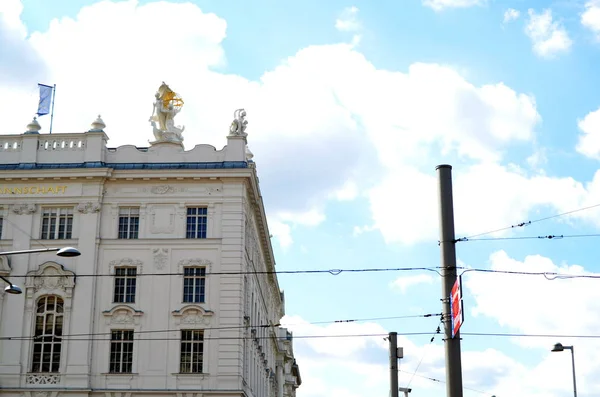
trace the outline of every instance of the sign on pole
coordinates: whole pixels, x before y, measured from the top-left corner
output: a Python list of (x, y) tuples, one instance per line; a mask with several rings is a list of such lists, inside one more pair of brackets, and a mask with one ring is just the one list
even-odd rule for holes
[(452, 288), (450, 298), (451, 313), (452, 335), (452, 339), (457, 334), (461, 326), (464, 321), (464, 317), (462, 295), (461, 276), (456, 281)]

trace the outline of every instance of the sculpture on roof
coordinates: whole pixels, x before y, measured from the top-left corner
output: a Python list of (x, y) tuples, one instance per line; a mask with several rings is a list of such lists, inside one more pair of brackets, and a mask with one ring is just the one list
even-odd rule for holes
[(175, 126), (174, 122), (174, 118), (181, 110), (184, 103), (182, 99), (179, 95), (169, 88), (167, 84), (163, 82), (156, 93), (153, 111), (152, 115), (149, 120), (153, 128), (153, 132), (156, 139), (153, 143), (164, 142), (170, 142), (181, 143), (183, 140), (182, 132), (184, 131), (185, 126)]
[(234, 119), (230, 126), (230, 136), (244, 136), (248, 135), (245, 132), (248, 122), (245, 118), (246, 117), (246, 113), (245, 109), (237, 109), (234, 113)]

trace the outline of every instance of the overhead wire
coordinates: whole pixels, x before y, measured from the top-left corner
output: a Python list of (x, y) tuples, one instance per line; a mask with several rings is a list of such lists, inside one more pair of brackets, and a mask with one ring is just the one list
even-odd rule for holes
[(441, 333), (441, 331), (440, 326), (443, 325), (443, 316), (440, 316), (440, 323), (439, 323), (430, 340), (429, 344), (424, 347), (424, 350), (414, 372), (413, 373), (407, 384), (406, 388), (409, 388), (425, 357), (427, 352), (428, 347), (432, 344), (435, 339), (436, 335)]
[(456, 241), (473, 241), (474, 238), (496, 233), (502, 231), (517, 228), (525, 227), (533, 224), (575, 213), (595, 208), (600, 207), (600, 203), (568, 211), (532, 220), (526, 221), (512, 225), (496, 229), (468, 236), (457, 239)]
[(586, 334), (588, 335), (580, 334), (536, 334), (514, 333), (491, 333), (465, 332), (461, 332), (461, 336), (474, 336), (497, 337), (516, 337), (539, 338), (562, 338), (585, 339), (600, 339), (600, 335), (596, 334)]
[[(536, 338), (559, 338), (582, 339), (600, 339), (600, 334), (537, 334), (515, 333), (500, 333), (478, 332), (461, 332), (462, 337), (468, 336), (479, 337), (513, 337)], [(379, 333), (371, 334), (352, 334), (308, 335), (293, 335), (292, 339), (350, 338), (383, 337), (387, 337), (389, 334)], [(217, 336), (215, 337), (204, 337), (203, 340), (229, 340), (274, 339), (284, 340), (288, 339), (287, 337), (269, 336)], [(57, 337), (57, 339), (75, 341), (105, 341), (110, 342), (111, 338), (79, 337)], [(141, 341), (145, 340), (152, 341), (180, 341), (180, 337), (142, 338), (136, 338), (135, 336), (138, 332), (134, 330), (134, 337), (133, 341)], [(431, 335), (431, 331), (425, 332), (411, 332), (397, 333), (398, 336), (416, 336)], [(19, 337), (15, 338), (7, 337), (0, 337), (0, 340), (11, 341), (34, 340), (39, 337)], [(171, 332), (179, 332), (180, 330), (172, 329)]]
[[(446, 381), (426, 376), (418, 374), (412, 374), (415, 376), (432, 381), (444, 384), (446, 383)], [(468, 390), (479, 393), (485, 395), (493, 395), (490, 393), (486, 392), (476, 389), (471, 388), (464, 386), (463, 385), (463, 389)], [(410, 372), (403, 370), (399, 370), (399, 372), (410, 374)]]
[(471, 272), (476, 272), (498, 274), (518, 275), (533, 276), (542, 276), (549, 280), (564, 279), (600, 279), (600, 274), (574, 274), (551, 272), (528, 272), (524, 271), (504, 270), (473, 268), (463, 269), (463, 270), (460, 274), (461, 276), (466, 273)]
[[(329, 270), (300, 270), (278, 271), (253, 271), (231, 272), (207, 272), (204, 276), (216, 276), (262, 274), (329, 274), (338, 275), (344, 272), (356, 273), (371, 272), (418, 271), (440, 269), (440, 267), (435, 268), (415, 267), (405, 268), (378, 268), (348, 269), (335, 269), (334, 273)], [(545, 277), (550, 280), (558, 279), (581, 278), (595, 279), (600, 278), (600, 274), (572, 274), (552, 272), (535, 272), (474, 268), (470, 268), (462, 266), (457, 266), (456, 269), (461, 270), (460, 275), (470, 272), (476, 272), (506, 274), (535, 276), (540, 275)], [(73, 277), (77, 278), (84, 277), (115, 277), (115, 274), (77, 274), (74, 276), (59, 274), (44, 274), (42, 275), (11, 275), (10, 278), (23, 278), (30, 277), (34, 278), (69, 277)], [(184, 273), (175, 272), (177, 273), (138, 273), (135, 277), (168, 276), (184, 276)], [(445, 276), (436, 271), (441, 277)]]
[[(344, 272), (354, 273), (371, 272), (421, 271), (426, 270), (435, 271), (441, 277), (445, 277), (436, 270), (442, 267), (431, 268), (419, 267), (407, 267), (405, 268), (378, 268), (344, 269), (324, 270), (300, 270), (278, 271), (253, 271), (231, 272), (207, 272), (204, 276), (220, 276), (239, 275), (262, 274), (327, 274), (338, 275)], [(456, 269), (461, 270), (460, 275), (470, 272), (476, 272), (506, 274), (534, 276), (545, 276), (548, 280), (578, 278), (596, 279), (600, 278), (600, 274), (572, 274), (552, 272), (535, 272), (487, 269), (479, 268), (470, 268), (462, 266), (457, 266)], [(31, 277), (32, 278), (73, 277), (77, 278), (84, 277), (115, 277), (115, 274), (77, 274), (74, 276), (59, 274), (44, 274), (42, 275), (10, 275), (11, 279)], [(173, 273), (138, 273), (135, 277), (184, 276), (185, 273), (175, 272)]]
[[(357, 322), (386, 320), (416, 318), (427, 318), (442, 315), (438, 313), (426, 313), (428, 314), (396, 316), (384, 317), (350, 319), (321, 321), (300, 323), (268, 324), (233, 326), (207, 327), (202, 328), (202, 330), (229, 330), (244, 329), (265, 328), (276, 327), (280, 326), (285, 327), (313, 325)], [(66, 334), (61, 335), (60, 338), (69, 338), (77, 340), (83, 340), (81, 339), (74, 339), (80, 337), (87, 337), (111, 335), (111, 332), (99, 332), (95, 333), (88, 333)], [(145, 330), (135, 331), (136, 334), (167, 333), (170, 332), (179, 332), (181, 329), (159, 329), (155, 330)], [(0, 337), (0, 339), (17, 340), (30, 340), (38, 338), (34, 336), (13, 336), (11, 337)]]
[(521, 240), (544, 239), (553, 240), (569, 238), (579, 238), (596, 237), (600, 237), (600, 234), (596, 233), (591, 234), (583, 234), (561, 235), (549, 235), (527, 236), (501, 237), (493, 237), (473, 238), (469, 238), (465, 237), (455, 240), (458, 242), (485, 241), (506, 240)]
[(24, 230), (16, 224), (14, 222), (10, 221), (9, 217), (4, 217), (2, 222), (6, 222), (8, 223), (14, 228), (18, 230), (22, 233), (29, 237), (31, 241), (33, 241), (39, 244), (45, 248), (50, 248), (38, 239), (36, 239), (32, 236), (26, 231)]
[[(345, 338), (384, 337), (389, 334), (374, 333), (376, 334), (342, 334), (320, 335), (293, 335), (292, 339), (305, 339), (328, 338)], [(287, 340), (287, 337), (267, 336), (226, 336), (208, 337), (204, 336), (202, 340), (241, 340), (264, 339), (272, 339)], [(135, 337), (137, 332), (134, 329), (134, 337), (131, 341), (181, 341), (181, 337), (140, 338)], [(110, 342), (112, 338), (97, 338), (93, 337), (89, 338), (69, 337), (62, 337), (56, 336), (55, 338), (62, 340), (77, 341), (103, 341)], [(1, 337), (0, 340), (34, 340), (39, 337), (30, 337), (27, 339), (17, 338), (19, 339), (9, 339), (5, 337)], [(425, 333), (415, 332), (417, 333), (407, 333), (403, 335), (420, 335), (429, 334), (429, 332)], [(172, 332), (178, 332), (181, 330), (169, 330)], [(49, 337), (47, 336), (41, 336), (38, 338)]]
[[(244, 271), (234, 272), (230, 271), (224, 272), (206, 272), (204, 276), (250, 275), (259, 274), (276, 274), (280, 275), (287, 274), (318, 274), (327, 273), (336, 276), (345, 273), (383, 272), (410, 271), (430, 271), (435, 272), (441, 275), (437, 269), (441, 269), (441, 267), (397, 267), (395, 268), (370, 268), (348, 269), (325, 269), (303, 270), (258, 271)], [(138, 273), (135, 277), (166, 276), (184, 276), (183, 272), (174, 272), (170, 273)], [(11, 275), (11, 278), (42, 277), (70, 277), (63, 274), (45, 274), (41, 275)], [(85, 277), (115, 277), (115, 274), (76, 274), (74, 277), (78, 278)]]

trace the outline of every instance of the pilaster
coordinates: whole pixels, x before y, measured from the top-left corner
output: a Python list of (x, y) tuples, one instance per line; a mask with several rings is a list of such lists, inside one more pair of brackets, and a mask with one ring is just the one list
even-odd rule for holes
[(21, 154), (20, 163), (37, 163), (37, 158), (39, 139), (39, 134), (23, 134), (21, 144)]
[[(76, 274), (98, 274), (97, 257), (98, 244), (96, 237), (98, 235), (101, 211), (101, 206), (97, 198), (83, 200), (76, 207), (77, 218), (79, 222), (78, 248), (82, 255), (76, 259)], [(94, 277), (79, 277), (74, 290), (74, 302), (73, 309), (70, 315), (71, 320), (70, 329), (72, 334), (94, 334), (94, 316), (97, 315), (94, 303), (97, 281)], [(72, 341), (65, 342), (70, 344), (68, 351), (67, 362), (65, 374), (65, 383), (74, 387), (88, 387), (91, 380), (87, 377), (91, 372), (91, 357), (93, 344), (86, 341)]]
[(100, 162), (105, 161), (105, 157), (106, 145), (108, 137), (103, 131), (90, 131), (86, 133), (86, 145), (84, 157), (84, 162)]

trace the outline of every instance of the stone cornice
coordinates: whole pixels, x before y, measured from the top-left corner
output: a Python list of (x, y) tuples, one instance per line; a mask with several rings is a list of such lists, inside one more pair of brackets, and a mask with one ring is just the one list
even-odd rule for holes
[[(252, 168), (252, 175), (248, 181), (247, 188), (251, 200), (249, 204), (251, 209), (255, 215), (261, 242), (264, 254), (267, 271), (275, 272), (275, 265), (274, 256), (266, 214), (262, 197), (258, 183), (257, 173), (255, 168)], [(276, 274), (272, 273), (269, 276), (273, 284), (276, 288), (276, 292), (274, 297), (278, 302), (278, 306), (282, 305), (280, 290)]]

